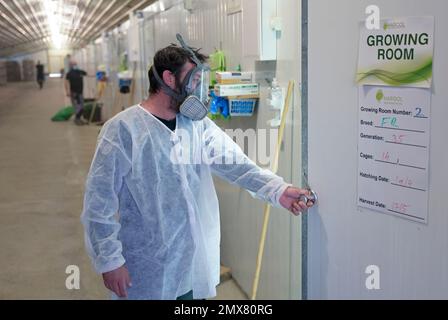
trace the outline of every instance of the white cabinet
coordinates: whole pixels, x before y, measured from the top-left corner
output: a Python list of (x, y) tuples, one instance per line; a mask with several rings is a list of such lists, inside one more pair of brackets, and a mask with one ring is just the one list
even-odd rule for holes
[(256, 57), (257, 60), (277, 60), (277, 37), (281, 28), (281, 19), (277, 15), (277, 0), (241, 0), (243, 32), (242, 39), (243, 42), (242, 47), (244, 57)]

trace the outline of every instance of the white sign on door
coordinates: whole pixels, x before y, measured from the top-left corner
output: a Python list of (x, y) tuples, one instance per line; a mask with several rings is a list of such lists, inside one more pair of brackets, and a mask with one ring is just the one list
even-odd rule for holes
[(357, 83), (363, 85), (376, 85), (430, 88), (432, 83), (432, 73), (434, 42), (434, 17), (410, 17), (394, 18), (381, 20), (381, 29), (377, 30), (368, 30), (364, 24), (361, 24), (360, 31), (359, 58), (357, 72)]
[(367, 208), (425, 223), (428, 215), (428, 176), (430, 132), (430, 102), (431, 94), (430, 90), (418, 88), (404, 88), (369, 86), (359, 86), (359, 101), (358, 184), (358, 205)]

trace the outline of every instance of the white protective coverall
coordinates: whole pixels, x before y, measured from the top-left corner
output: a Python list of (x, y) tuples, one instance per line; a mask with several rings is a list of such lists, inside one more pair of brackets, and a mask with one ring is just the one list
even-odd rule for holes
[[(82, 220), (85, 230), (85, 239), (88, 252), (98, 273), (105, 273), (116, 269), (125, 264), (131, 277), (132, 287), (128, 289), (128, 299), (153, 299), (172, 300), (193, 290), (195, 300), (215, 297), (220, 274), (220, 224), (218, 200), (212, 178), (214, 174), (251, 192), (255, 197), (269, 202), (279, 208), (279, 198), (288, 186), (281, 178), (269, 171), (261, 169), (244, 154), (236, 143), (211, 120), (192, 121), (178, 113), (176, 131), (172, 131), (145, 109), (138, 104), (122, 112), (106, 123), (99, 136), (96, 151), (87, 179)], [(201, 153), (207, 153), (206, 161), (196, 161)]]

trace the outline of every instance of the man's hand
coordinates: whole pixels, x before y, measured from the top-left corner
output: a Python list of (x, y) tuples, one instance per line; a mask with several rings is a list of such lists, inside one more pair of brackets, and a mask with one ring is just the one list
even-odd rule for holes
[(127, 268), (123, 266), (119, 268), (109, 272), (103, 273), (103, 277), (104, 283), (107, 288), (115, 293), (118, 297), (123, 298), (127, 298), (127, 288), (132, 286), (131, 280)]
[(300, 196), (303, 195), (309, 197), (311, 193), (307, 190), (293, 187), (288, 187), (281, 196), (279, 201), (282, 206), (297, 216), (301, 214), (301, 213), (314, 205), (310, 200), (306, 205), (303, 201), (299, 201)]

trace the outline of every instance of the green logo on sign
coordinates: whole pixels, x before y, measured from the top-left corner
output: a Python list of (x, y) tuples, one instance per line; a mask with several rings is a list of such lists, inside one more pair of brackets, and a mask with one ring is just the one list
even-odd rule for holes
[(377, 95), (376, 93), (376, 98), (378, 102), (382, 102), (381, 101), (384, 97), (384, 95), (382, 91), (383, 90), (378, 90)]
[(384, 30), (387, 30), (388, 26), (388, 25), (386, 22), (384, 25)]

